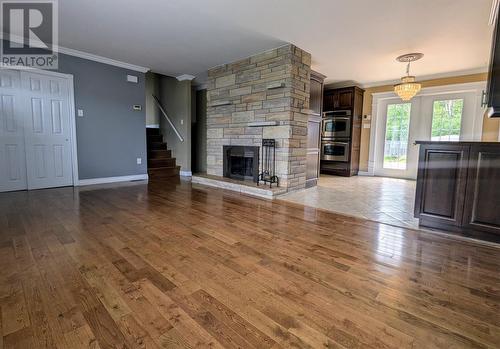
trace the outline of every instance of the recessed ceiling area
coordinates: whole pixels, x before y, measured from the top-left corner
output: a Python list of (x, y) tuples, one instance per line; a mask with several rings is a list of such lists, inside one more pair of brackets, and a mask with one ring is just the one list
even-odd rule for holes
[(488, 63), (493, 28), (488, 25), (492, 0), (319, 0), (313, 1), (291, 0), (199, 0), (195, 1), (177, 0), (162, 1), (158, 0), (125, 1), (121, 0), (66, 0), (59, 2), (59, 45), (66, 47), (150, 68), (155, 72), (175, 76), (189, 73), (202, 80), (209, 68), (249, 56), (290, 42), (311, 53), (313, 58), (313, 68), (327, 76), (327, 83), (351, 81), (364, 85), (396, 80), (404, 74), (405, 65), (394, 60), (397, 56), (410, 52), (423, 52), (425, 57), (413, 65), (411, 72), (419, 78), (440, 75), (457, 75), (485, 71)]

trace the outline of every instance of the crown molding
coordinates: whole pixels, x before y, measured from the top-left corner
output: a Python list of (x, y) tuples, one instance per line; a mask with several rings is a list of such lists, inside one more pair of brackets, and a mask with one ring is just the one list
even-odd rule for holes
[(120, 61), (105, 57), (88, 53), (82, 51), (71, 49), (64, 47), (60, 46), (56, 48), (56, 52), (85, 59), (102, 63), (119, 67), (127, 69), (144, 73), (148, 72), (150, 69), (148, 68)]
[(195, 76), (188, 74), (184, 74), (179, 76), (178, 76), (175, 78), (179, 81), (185, 81), (189, 80), (190, 81), (196, 78), (195, 77)]
[[(97, 55), (85, 52), (56, 45), (54, 48), (55, 52), (77, 57), (106, 64), (144, 73), (148, 72), (150, 69), (145, 67), (132, 64)], [(11, 35), (9, 37), (11, 41), (18, 43), (23, 43), (24, 39), (19, 36)], [(1, 31), (0, 36), (3, 41), (5, 34)], [(34, 43), (40, 44), (44, 44), (36, 39)]]

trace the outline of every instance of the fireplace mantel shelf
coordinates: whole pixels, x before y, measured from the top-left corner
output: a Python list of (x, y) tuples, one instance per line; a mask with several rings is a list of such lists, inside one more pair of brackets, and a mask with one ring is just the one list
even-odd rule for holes
[(268, 127), (275, 126), (279, 125), (278, 121), (258, 121), (256, 122), (252, 122), (248, 123), (248, 127)]

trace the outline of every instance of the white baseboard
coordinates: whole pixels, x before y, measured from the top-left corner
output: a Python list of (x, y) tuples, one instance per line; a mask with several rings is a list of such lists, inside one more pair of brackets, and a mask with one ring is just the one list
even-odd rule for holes
[(374, 174), (367, 171), (358, 171), (358, 175), (361, 176), (374, 176)]
[(180, 176), (187, 177), (192, 177), (192, 171), (181, 171), (183, 170), (179, 171)]
[(96, 178), (79, 180), (78, 182), (78, 186), (82, 186), (100, 184), (131, 181), (142, 180), (148, 180), (148, 174), (142, 174), (140, 175), (121, 176), (113, 177)]
[(158, 124), (150, 124), (145, 126), (147, 127), (145, 128), (158, 128), (161, 126)]

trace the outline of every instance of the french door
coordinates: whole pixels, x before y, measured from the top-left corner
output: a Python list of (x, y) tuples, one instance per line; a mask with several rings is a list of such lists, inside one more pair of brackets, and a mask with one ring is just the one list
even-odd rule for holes
[(69, 92), (69, 83), (67, 79), (40, 73), (9, 70), (0, 70), (0, 114), (1, 132), (0, 148), (0, 191), (47, 188), (52, 187), (73, 185), (72, 156), (72, 135), (70, 121)]
[(417, 149), (413, 144), (416, 139), (418, 131), (416, 129), (419, 127), (415, 116), (420, 113), (420, 102), (415, 98), (405, 103), (398, 98), (383, 100), (379, 106), (381, 111), (376, 137), (377, 141), (375, 159), (375, 175), (381, 176), (403, 178), (411, 178), (416, 172), (416, 165), (418, 157)]
[(415, 179), (417, 174), (418, 160), (418, 146), (414, 144), (416, 140), (450, 141), (469, 140), (480, 140), (482, 120), (484, 113), (478, 106), (477, 94), (473, 92), (445, 92), (447, 93), (422, 94), (405, 103), (400, 98), (389, 98), (381, 100), (378, 105), (376, 134), (374, 174), (380, 176)]

